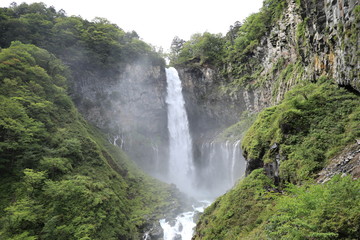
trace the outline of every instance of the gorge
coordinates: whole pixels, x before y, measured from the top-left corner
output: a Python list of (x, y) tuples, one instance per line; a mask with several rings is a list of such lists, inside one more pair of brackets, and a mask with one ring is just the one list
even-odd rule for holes
[(169, 55), (170, 63), (166, 64), (163, 55), (141, 40), (135, 32), (126, 32), (105, 19), (90, 21), (74, 16), (68, 17), (62, 12), (40, 3), (15, 5), (0, 9), (0, 99), (0, 239), (7, 239), (183, 239), (360, 239), (360, 114), (359, 51), (360, 9), (358, 0), (265, 0), (260, 11), (233, 25), (226, 35), (206, 33), (194, 34), (188, 42), (175, 37)]

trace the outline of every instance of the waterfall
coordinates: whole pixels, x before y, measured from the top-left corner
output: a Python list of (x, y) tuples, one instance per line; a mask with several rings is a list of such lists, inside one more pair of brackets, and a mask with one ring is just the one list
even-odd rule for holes
[(168, 119), (169, 141), (169, 179), (182, 191), (191, 194), (192, 192), (192, 188), (194, 167), (193, 163), (192, 142), (189, 130), (189, 124), (185, 108), (185, 104), (182, 91), (181, 81), (175, 68), (166, 68), (167, 86), (167, 93), (166, 102), (168, 105)]
[(196, 185), (198, 189), (207, 194), (208, 198), (214, 198), (224, 193), (233, 186), (236, 182), (245, 172), (245, 161), (240, 146), (240, 140), (232, 142), (228, 141), (224, 142), (216, 142), (212, 141), (203, 143), (200, 149), (200, 167), (196, 169)]
[[(222, 143), (216, 142), (208, 142), (203, 144), (201, 148), (198, 163), (195, 169), (193, 158), (192, 141), (189, 130), (189, 124), (185, 108), (185, 104), (182, 92), (181, 81), (175, 68), (166, 68), (167, 86), (167, 93), (166, 102), (168, 106), (169, 153), (169, 173), (168, 180), (176, 185), (182, 191), (198, 199), (212, 199), (224, 193), (234, 185), (235, 181), (244, 170), (246, 168), (239, 166), (244, 162), (239, 145), (240, 141), (231, 142), (227, 141)], [(193, 207), (192, 211), (182, 213), (174, 219), (163, 219), (159, 221), (164, 232), (164, 240), (172, 240), (177, 239), (188, 240), (192, 239), (193, 229), (195, 226), (195, 222), (194, 218), (211, 203), (208, 201), (201, 201), (196, 203), (199, 207)], [(147, 239), (146, 233), (143, 239)]]
[[(240, 142), (240, 139), (233, 144), (232, 156), (231, 171), (231, 183), (234, 184), (236, 180), (236, 167), (237, 159), (241, 158), (242, 154), (241, 155), (239, 146)], [(242, 169), (245, 170), (245, 168)], [(243, 162), (245, 162), (244, 160)]]
[[(115, 135), (112, 140), (109, 140), (109, 142), (113, 144), (115, 146), (117, 146), (121, 148), (122, 150), (123, 148), (124, 141), (123, 139), (123, 135), (119, 136), (120, 135)], [(120, 138), (120, 144), (119, 146), (118, 142)]]

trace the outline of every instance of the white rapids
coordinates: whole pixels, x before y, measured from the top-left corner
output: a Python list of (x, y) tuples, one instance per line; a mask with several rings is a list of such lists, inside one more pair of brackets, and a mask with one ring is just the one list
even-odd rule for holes
[(176, 239), (187, 240), (191, 240), (195, 226), (196, 226), (194, 219), (195, 215), (204, 211), (205, 207), (206, 207), (211, 203), (208, 201), (201, 201), (199, 206), (197, 207), (193, 206), (193, 211), (186, 212), (182, 213), (176, 217), (175, 221), (171, 223), (165, 219), (160, 220), (161, 227), (163, 228), (164, 232), (164, 240), (172, 240)]

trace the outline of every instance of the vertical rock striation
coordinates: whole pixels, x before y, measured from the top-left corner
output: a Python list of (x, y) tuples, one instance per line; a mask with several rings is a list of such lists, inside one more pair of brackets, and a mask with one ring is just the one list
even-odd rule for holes
[(109, 141), (123, 148), (138, 165), (148, 172), (154, 174), (165, 170), (166, 165), (168, 136), (167, 129), (167, 116), (165, 99), (166, 95), (166, 77), (164, 69), (164, 65), (145, 58), (134, 63), (127, 64), (120, 73), (113, 76), (97, 76), (85, 73), (83, 76), (79, 76), (74, 84), (74, 89), (76, 102), (81, 112), (89, 121), (109, 133)]

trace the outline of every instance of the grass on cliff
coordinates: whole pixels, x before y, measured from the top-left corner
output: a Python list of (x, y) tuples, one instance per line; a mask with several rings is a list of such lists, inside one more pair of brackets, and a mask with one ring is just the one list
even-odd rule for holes
[(67, 69), (50, 53), (33, 45), (28, 45), (17, 42), (13, 42), (10, 48), (1, 50), (0, 55), (0, 227), (0, 238), (29, 240), (40, 239), (140, 239), (139, 233), (147, 222), (155, 219), (170, 208), (173, 201), (170, 187), (143, 174), (129, 161), (122, 151), (110, 144), (98, 130), (92, 127), (80, 116), (66, 92), (67, 84)]
[(330, 239), (359, 239), (360, 235), (360, 180), (353, 181), (350, 176), (346, 177), (335, 176), (332, 180), (322, 185), (314, 184), (306, 184), (301, 186), (289, 185), (281, 192), (276, 192), (271, 180), (265, 175), (262, 168), (254, 171), (244, 179), (233, 189), (218, 199), (209, 207), (205, 211), (198, 223), (196, 229), (195, 240), (224, 240), (231, 239), (235, 240), (274, 239), (290, 239), (294, 240), (313, 239), (323, 240)]
[(240, 118), (240, 121), (223, 130), (216, 138), (222, 141), (230, 140), (231, 141), (235, 141), (243, 138), (243, 137), (246, 132), (251, 126), (255, 120), (257, 115), (246, 111), (244, 112), (243, 112)]
[(239, 183), (235, 188), (219, 198), (210, 206), (206, 208), (197, 225), (195, 239), (209, 240), (216, 239), (236, 239), (244, 231), (249, 231), (261, 222), (262, 216), (268, 206), (273, 202), (266, 188), (272, 188), (272, 183), (271, 179), (264, 175), (262, 170), (256, 170)]
[[(305, 85), (296, 87), (287, 93), (284, 100), (279, 105), (266, 109), (258, 115), (257, 119), (245, 136), (242, 142), (242, 147), (245, 154), (248, 159), (257, 159), (262, 161), (266, 164), (275, 161), (275, 157), (278, 153), (281, 159), (280, 168), (280, 177), (285, 181), (295, 182), (300, 182), (312, 179), (319, 170), (324, 167), (329, 159), (344, 148), (348, 144), (355, 142), (355, 139), (360, 137), (360, 97), (323, 79), (320, 83), (309, 83)], [(278, 145), (278, 149), (270, 149), (275, 143)]]

